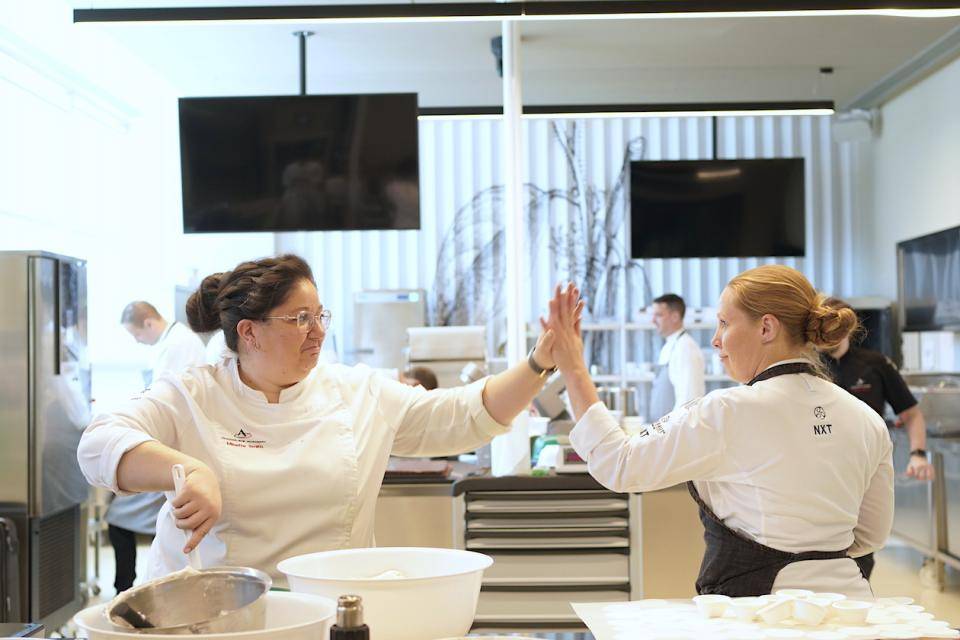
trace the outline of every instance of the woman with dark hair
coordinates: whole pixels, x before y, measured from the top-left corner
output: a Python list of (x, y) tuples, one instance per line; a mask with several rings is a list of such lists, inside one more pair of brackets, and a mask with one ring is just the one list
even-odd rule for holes
[(376, 499), (389, 455), (438, 456), (473, 450), (509, 429), (507, 425), (530, 403), (555, 365), (551, 355), (552, 332), (545, 331), (526, 361), (468, 386), (428, 391), (379, 376), (366, 366), (316, 365), (331, 315), (322, 305), (311, 270), (302, 259), (290, 255), (241, 263), (233, 271), (207, 276), (186, 305), (191, 327), (198, 332), (222, 329), (230, 353), (215, 366), (195, 367), (180, 375), (161, 378), (121, 411), (95, 418), (84, 434), (77, 454), (87, 481), (121, 494), (172, 489), (171, 465), (183, 464), (187, 476), (182, 494), (171, 498), (160, 513), (147, 575), (158, 577), (188, 565), (185, 553), (197, 547), (204, 566), (225, 565), (251, 566), (270, 573), (279, 586), (286, 583), (275, 567), (279, 560), (308, 552), (372, 545)]
[(890, 531), (893, 511), (893, 475), (891, 445), (884, 423), (875, 412), (825, 378), (814, 348), (834, 347), (858, 324), (852, 310), (830, 308), (801, 273), (786, 266), (768, 265), (745, 271), (731, 280), (721, 294), (713, 343), (729, 375), (743, 386), (716, 390), (673, 411), (632, 437), (624, 433), (604, 409), (593, 386), (585, 381), (575, 297), (562, 296), (550, 303), (554, 358), (568, 382), (567, 389), (578, 422), (569, 438), (597, 480), (614, 491), (648, 492), (685, 482), (699, 507), (707, 546), (696, 585), (698, 592), (743, 596), (763, 595), (782, 588), (801, 588), (867, 598), (873, 595), (856, 560), (882, 546)]

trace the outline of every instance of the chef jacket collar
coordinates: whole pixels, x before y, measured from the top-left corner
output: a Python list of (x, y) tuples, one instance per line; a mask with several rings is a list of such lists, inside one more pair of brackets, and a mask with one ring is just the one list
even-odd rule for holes
[(686, 328), (682, 327), (676, 331), (665, 338), (665, 345), (669, 344), (676, 341), (684, 332), (685, 334), (685, 329)]
[[(261, 391), (252, 388), (242, 381), (239, 374), (239, 359), (235, 356), (227, 358), (228, 365), (233, 383), (234, 390), (239, 396), (261, 404), (270, 404), (265, 394)], [(305, 383), (307, 378), (304, 379), (289, 387), (282, 389), (279, 396), (279, 404), (281, 405), (295, 401), (301, 396), (306, 385)]]
[(794, 358), (792, 359), (787, 359), (776, 362), (770, 365), (763, 370), (757, 373), (757, 375), (753, 377), (755, 379), (762, 376), (764, 372), (775, 367), (787, 364), (800, 363), (810, 365), (810, 360), (805, 358)]
[(168, 323), (164, 331), (159, 338), (155, 344), (159, 344), (163, 342), (167, 337), (172, 329), (177, 323), (176, 319), (174, 322)]

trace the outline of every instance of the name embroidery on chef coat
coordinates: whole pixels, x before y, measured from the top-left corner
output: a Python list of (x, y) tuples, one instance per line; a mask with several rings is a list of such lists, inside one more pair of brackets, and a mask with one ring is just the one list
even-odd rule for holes
[(247, 428), (242, 427), (232, 436), (221, 436), (221, 439), (229, 446), (239, 448), (264, 449), (265, 440), (255, 438), (254, 434)]
[[(832, 435), (832, 424), (828, 423), (813, 424), (814, 435), (818, 436), (827, 435)], [(825, 409), (820, 406), (816, 406), (813, 412), (815, 418), (822, 421), (826, 419), (827, 415)]]

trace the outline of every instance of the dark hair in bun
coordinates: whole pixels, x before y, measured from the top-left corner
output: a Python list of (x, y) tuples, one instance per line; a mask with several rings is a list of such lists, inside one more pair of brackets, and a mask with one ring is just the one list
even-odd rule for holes
[(818, 296), (821, 300), (811, 309), (806, 322), (805, 333), (806, 340), (819, 349), (829, 349), (836, 346), (845, 338), (851, 336), (860, 324), (856, 314), (849, 306), (835, 307), (826, 304), (822, 296)]
[(316, 285), (309, 265), (299, 256), (288, 254), (281, 256), (243, 262), (231, 271), (212, 274), (204, 278), (199, 287), (189, 298), (186, 304), (187, 317), (191, 328), (197, 332), (206, 332), (223, 329), (226, 344), (232, 351), (237, 351), (238, 342), (237, 325), (242, 319), (261, 320), (286, 300), (293, 288), (304, 278)]

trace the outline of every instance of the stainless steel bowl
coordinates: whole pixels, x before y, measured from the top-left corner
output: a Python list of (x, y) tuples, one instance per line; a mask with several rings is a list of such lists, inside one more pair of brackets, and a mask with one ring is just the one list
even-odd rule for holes
[[(125, 592), (116, 597), (104, 611), (113, 626), (128, 631), (132, 629), (144, 634), (181, 634), (216, 633), (261, 630), (265, 627), (266, 607), (266, 595), (272, 585), (270, 576), (256, 569), (240, 567), (216, 567), (200, 571), (186, 570), (149, 582)], [(148, 626), (130, 624), (131, 620), (146, 621)]]

